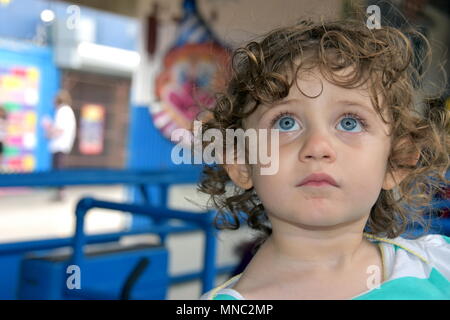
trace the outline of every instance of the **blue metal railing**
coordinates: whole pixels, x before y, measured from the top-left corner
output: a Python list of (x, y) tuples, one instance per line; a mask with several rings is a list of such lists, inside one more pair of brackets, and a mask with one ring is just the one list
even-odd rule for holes
[[(154, 218), (156, 223), (149, 226), (143, 227), (135, 226), (129, 230), (119, 232), (93, 235), (85, 235), (78, 230), (74, 238), (43, 239), (32, 241), (26, 241), (0, 244), (0, 256), (11, 255), (22, 255), (28, 251), (49, 250), (61, 247), (72, 246), (81, 239), (83, 244), (98, 243), (117, 241), (124, 236), (151, 233), (159, 234), (163, 243), (167, 234), (194, 232), (204, 230), (206, 235), (205, 239), (204, 268), (201, 272), (196, 271), (170, 276), (170, 284), (194, 280), (202, 277), (203, 285), (203, 290), (209, 290), (213, 285), (216, 274), (231, 272), (235, 266), (231, 265), (218, 267), (215, 266), (216, 253), (214, 236), (215, 231), (211, 220), (205, 220), (210, 218), (211, 212), (207, 214), (195, 214), (191, 212), (175, 210), (170, 210), (162, 206), (158, 207), (150, 206), (147, 191), (147, 185), (159, 185), (167, 192), (167, 186), (173, 184), (194, 183), (198, 181), (200, 172), (200, 166), (190, 166), (189, 168), (173, 170), (137, 170), (81, 169), (26, 173), (0, 174), (0, 187), (45, 187), (79, 185), (103, 185), (122, 184), (138, 186), (144, 200), (143, 205), (117, 203), (95, 200), (91, 198), (82, 200), (77, 207), (77, 218), (84, 209), (88, 210), (88, 204), (107, 209), (123, 211)], [(160, 223), (177, 217), (183, 220), (183, 224)], [(163, 200), (167, 198), (168, 194), (163, 194)], [(76, 251), (78, 255), (81, 251)]]
[(124, 184), (137, 185), (194, 183), (198, 181), (200, 172), (200, 168), (193, 166), (188, 168), (173, 170), (124, 170), (102, 169), (81, 169), (59, 170), (40, 172), (0, 174), (0, 187), (44, 187), (78, 185), (101, 185)]
[[(202, 213), (194, 213), (185, 211), (168, 209), (164, 207), (156, 207), (106, 201), (97, 200), (92, 198), (83, 198), (78, 203), (76, 209), (76, 228), (73, 243), (73, 251), (72, 264), (82, 266), (84, 258), (83, 247), (87, 242), (84, 232), (84, 218), (88, 211), (93, 208), (99, 208), (125, 212), (132, 212), (135, 214), (146, 216), (158, 219), (159, 221), (164, 220), (176, 219), (191, 223), (204, 231), (205, 235), (204, 258), (204, 265), (202, 274), (202, 291), (206, 292), (214, 287), (214, 282), (217, 272), (215, 264), (216, 256), (216, 231), (213, 222), (215, 211), (209, 211)], [(159, 231), (165, 233), (171, 230), (153, 229), (151, 232)]]

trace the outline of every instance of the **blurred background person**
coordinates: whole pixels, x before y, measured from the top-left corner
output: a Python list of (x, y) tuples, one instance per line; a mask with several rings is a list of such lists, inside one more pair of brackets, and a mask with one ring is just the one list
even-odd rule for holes
[(0, 107), (0, 171), (3, 171), (3, 155), (5, 143), (7, 132), (7, 113), (5, 109), (1, 106)]
[[(55, 116), (53, 121), (46, 117), (43, 122), (43, 126), (46, 132), (46, 135), (49, 140), (49, 147), (52, 154), (52, 166), (53, 170), (58, 170), (62, 168), (64, 154), (69, 154), (73, 147), (76, 135), (76, 120), (74, 112), (71, 106), (71, 95), (65, 90), (61, 90), (56, 96), (54, 101), (56, 108)], [(61, 201), (63, 198), (63, 187), (58, 187), (53, 201)]]

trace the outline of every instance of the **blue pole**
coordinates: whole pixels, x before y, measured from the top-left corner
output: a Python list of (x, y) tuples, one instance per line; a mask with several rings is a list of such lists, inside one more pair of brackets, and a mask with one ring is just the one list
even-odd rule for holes
[(83, 248), (86, 241), (84, 233), (84, 220), (86, 212), (91, 208), (92, 204), (92, 199), (88, 198), (85, 198), (78, 202), (76, 209), (76, 226), (73, 243), (73, 252), (72, 263), (79, 266), (81, 270), (81, 265), (83, 258)]
[[(159, 185), (160, 191), (160, 201), (157, 205), (168, 208), (169, 206), (169, 194), (168, 196), (169, 190), (169, 185), (163, 183)], [(159, 235), (162, 245), (166, 245), (167, 233), (163, 232), (160, 232)], [(160, 225), (165, 223), (165, 221), (161, 219), (155, 219), (155, 223), (156, 225)]]

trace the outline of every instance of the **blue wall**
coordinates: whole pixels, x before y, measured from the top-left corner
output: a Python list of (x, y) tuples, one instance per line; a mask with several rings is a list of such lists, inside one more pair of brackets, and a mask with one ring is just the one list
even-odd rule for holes
[(148, 107), (144, 106), (132, 106), (130, 110), (130, 120), (129, 149), (130, 155), (128, 161), (128, 167), (136, 169), (164, 169), (177, 167), (177, 165), (173, 164), (170, 157), (173, 143), (163, 136), (160, 132), (154, 125)]
[[(130, 110), (130, 124), (128, 142), (129, 147), (128, 149), (129, 153), (127, 167), (131, 169), (173, 169), (191, 167), (195, 165), (185, 164), (175, 165), (171, 159), (171, 152), (174, 145), (172, 142), (162, 135), (160, 131), (154, 126), (148, 107), (133, 105)], [(156, 186), (149, 186), (148, 191), (150, 195), (152, 205), (165, 205), (164, 190)], [(134, 188), (130, 188), (128, 198), (139, 203), (141, 200), (139, 195)], [(148, 223), (148, 219), (137, 217), (133, 217), (133, 226), (141, 225)], [(196, 170), (197, 168), (202, 165), (196, 165)]]

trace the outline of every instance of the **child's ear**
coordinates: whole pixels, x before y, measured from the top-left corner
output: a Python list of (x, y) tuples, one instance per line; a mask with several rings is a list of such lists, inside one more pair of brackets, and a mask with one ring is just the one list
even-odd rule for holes
[[(411, 171), (411, 169), (397, 169), (390, 174), (388, 170), (386, 173), (383, 184), (382, 188), (386, 190), (390, 190), (394, 188), (400, 184), (408, 175)], [(407, 164), (414, 166), (416, 166), (418, 161), (420, 157), (420, 153), (417, 149), (412, 155), (407, 162)], [(403, 143), (410, 143), (412, 142), (408, 139), (406, 140), (402, 140)], [(399, 144), (402, 145), (402, 143)]]
[(253, 183), (250, 172), (250, 168), (247, 165), (243, 164), (226, 164), (228, 165), (224, 165), (224, 167), (232, 181), (238, 186), (243, 189), (247, 190), (253, 186)]

